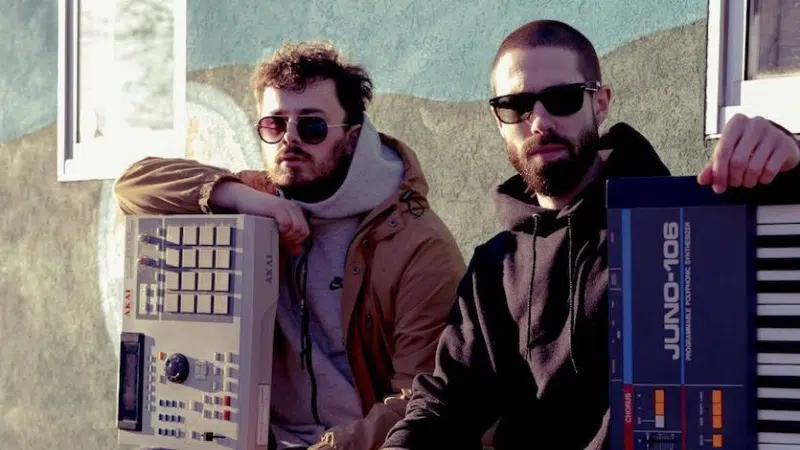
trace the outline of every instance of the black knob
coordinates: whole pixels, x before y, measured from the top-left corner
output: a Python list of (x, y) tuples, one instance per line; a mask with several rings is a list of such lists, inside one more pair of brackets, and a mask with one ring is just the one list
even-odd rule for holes
[(168, 380), (177, 383), (183, 383), (188, 378), (189, 372), (189, 361), (183, 354), (179, 353), (170, 355), (165, 364), (165, 373)]

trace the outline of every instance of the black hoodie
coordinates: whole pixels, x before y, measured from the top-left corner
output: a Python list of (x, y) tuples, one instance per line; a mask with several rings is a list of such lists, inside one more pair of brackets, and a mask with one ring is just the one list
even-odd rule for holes
[(458, 302), (440, 339), (434, 374), (417, 376), (405, 418), (392, 429), (384, 446), (414, 450), (479, 449), (481, 436), (499, 419), (494, 441), (496, 450), (524, 449), (597, 450), (609, 448), (606, 439), (608, 417), (607, 310), (607, 262), (605, 182), (609, 176), (669, 176), (669, 172), (646, 139), (627, 124), (617, 124), (596, 142), (599, 149), (612, 149), (600, 176), (573, 203), (558, 211), (539, 208), (518, 174), (499, 186), (494, 193), (497, 214), (505, 230), (476, 248), (467, 272), (458, 289)]

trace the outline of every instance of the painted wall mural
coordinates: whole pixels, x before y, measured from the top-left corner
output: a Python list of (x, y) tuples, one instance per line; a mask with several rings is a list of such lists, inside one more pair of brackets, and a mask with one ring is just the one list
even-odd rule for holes
[[(525, 21), (544, 16), (565, 20), (583, 30), (598, 45), (606, 80), (616, 92), (609, 124), (623, 120), (642, 130), (677, 174), (695, 171), (711, 151), (702, 140), (706, 2), (702, 0), (658, 1), (610, 0), (549, 2), (542, 0), (502, 0), (487, 8), (485, 2), (407, 0), (375, 3), (352, 0), (308, 0), (298, 9), (281, 9), (279, 21), (271, 3), (257, 0), (188, 1), (187, 58), (187, 157), (236, 170), (261, 167), (258, 141), (251, 128), (256, 118), (249, 82), (251, 66), (286, 39), (330, 39), (347, 57), (363, 63), (376, 81), (376, 98), (367, 112), (378, 128), (407, 142), (418, 153), (431, 188), (431, 202), (454, 232), (465, 256), (498, 228), (487, 192), (511, 173), (485, 100), (488, 96), (488, 65), (502, 36)], [(3, 217), (0, 227), (5, 259), (0, 261), (0, 360), (13, 363), (0, 366), (0, 448), (19, 449), (116, 447), (114, 415), (123, 251), (123, 219), (113, 198), (111, 181), (55, 182), (57, 3), (49, 0), (5, 0), (0, 29), (13, 38), (0, 41), (0, 161), (8, 173), (0, 182)]]

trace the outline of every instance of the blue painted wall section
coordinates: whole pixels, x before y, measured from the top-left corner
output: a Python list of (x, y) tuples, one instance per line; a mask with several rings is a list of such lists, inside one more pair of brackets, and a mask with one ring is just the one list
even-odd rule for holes
[(35, 0), (3, 0), (0, 18), (0, 31), (3, 37), (0, 41), (0, 120), (0, 142), (9, 141), (50, 124), (56, 120), (57, 95), (57, 54), (58, 40), (57, 36), (58, 14), (57, 3), (53, 1)]
[(189, 2), (188, 21), (188, 64), (190, 70), (238, 64), (251, 64), (276, 47), (285, 39), (330, 39), (352, 57), (365, 63), (374, 76), (379, 91), (383, 93), (403, 93), (434, 100), (473, 100), (486, 98), (489, 66), (498, 44), (507, 33), (526, 21), (538, 18), (564, 19), (585, 32), (601, 55), (640, 37), (700, 20), (706, 16), (706, 0), (639, 1), (627, 0), (565, 0), (556, 2), (548, 0), (496, 0), (492, 2), (458, 0), (370, 2), (359, 0), (307, 0), (302, 2), (304, 8), (282, 8), (275, 12), (261, 0), (242, 0), (224, 3), (211, 0), (194, 0)]

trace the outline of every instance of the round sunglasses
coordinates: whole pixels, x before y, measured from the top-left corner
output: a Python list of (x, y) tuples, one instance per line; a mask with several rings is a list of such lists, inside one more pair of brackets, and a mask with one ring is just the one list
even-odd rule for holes
[(289, 122), (295, 123), (298, 136), (305, 143), (312, 145), (318, 144), (324, 141), (327, 137), (329, 128), (346, 126), (350, 125), (346, 123), (330, 125), (323, 119), (316, 116), (300, 116), (294, 121), (282, 116), (267, 116), (260, 119), (255, 127), (260, 139), (269, 144), (274, 144), (280, 141), (286, 133)]
[(500, 96), (490, 99), (489, 103), (498, 119), (503, 123), (510, 124), (516, 124), (528, 119), (534, 108), (536, 102), (540, 102), (552, 116), (568, 116), (578, 112), (584, 105), (584, 92), (595, 92), (599, 90), (601, 84), (595, 80), (582, 83), (576, 83), (551, 86), (537, 93), (522, 93)]

